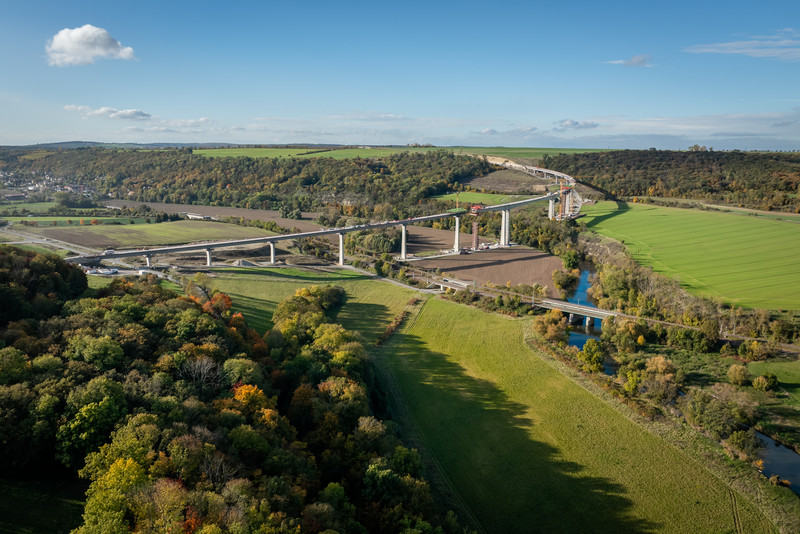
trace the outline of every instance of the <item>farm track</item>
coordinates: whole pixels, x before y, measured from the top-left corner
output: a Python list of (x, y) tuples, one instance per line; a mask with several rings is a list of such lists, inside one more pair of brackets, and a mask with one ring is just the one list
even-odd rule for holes
[(739, 534), (744, 534), (741, 524), (741, 520), (739, 516), (739, 511), (737, 503), (737, 499), (734, 491), (729, 488), (728, 491), (730, 497), (735, 531)]

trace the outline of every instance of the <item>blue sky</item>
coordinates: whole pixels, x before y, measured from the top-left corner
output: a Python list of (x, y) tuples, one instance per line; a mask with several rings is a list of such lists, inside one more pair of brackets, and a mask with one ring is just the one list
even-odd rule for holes
[(573, 2), (568, 5), (551, 2), (238, 2), (170, 1), (108, 2), (5, 1), (0, 7), (0, 145), (15, 145), (75, 140), (118, 142), (178, 142), (391, 144), (428, 143), (443, 145), (684, 149), (695, 143), (722, 149), (800, 149), (800, 2)]

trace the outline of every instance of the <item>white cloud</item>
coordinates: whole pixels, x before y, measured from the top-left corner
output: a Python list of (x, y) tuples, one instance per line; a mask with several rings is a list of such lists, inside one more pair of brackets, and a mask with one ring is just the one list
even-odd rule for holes
[(651, 67), (654, 65), (650, 63), (652, 56), (648, 54), (644, 54), (640, 55), (635, 55), (629, 59), (625, 60), (615, 60), (604, 62), (610, 64), (618, 64), (631, 67)]
[(720, 43), (693, 45), (684, 49), (688, 52), (693, 53), (737, 54), (757, 58), (770, 58), (788, 62), (800, 61), (800, 41), (797, 32), (790, 28), (776, 31), (772, 36), (757, 36), (745, 40)]
[(131, 60), (135, 58), (133, 48), (124, 46), (110, 35), (107, 30), (87, 24), (78, 28), (71, 29), (66, 27), (53, 36), (46, 46), (49, 64), (56, 66), (84, 65), (94, 63), (95, 58), (107, 58)]
[(114, 108), (104, 106), (97, 109), (93, 109), (88, 106), (71, 105), (67, 105), (63, 108), (68, 111), (75, 111), (84, 113), (84, 117), (90, 117), (97, 116), (115, 119), (132, 120), (149, 120), (152, 116), (144, 111), (133, 109), (121, 110)]
[(564, 131), (568, 129), (589, 129), (596, 128), (600, 125), (598, 123), (589, 121), (578, 121), (570, 119), (566, 119), (558, 122), (556, 128), (553, 130), (560, 131)]

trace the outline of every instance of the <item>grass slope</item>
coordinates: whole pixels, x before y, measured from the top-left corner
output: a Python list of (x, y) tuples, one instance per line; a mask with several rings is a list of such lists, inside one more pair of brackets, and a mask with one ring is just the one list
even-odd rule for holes
[(766, 532), (773, 531), (764, 517), (747, 501), (731, 491), (699, 463), (627, 419), (548, 365), (524, 344), (521, 322), (432, 298), (406, 330), (381, 350), (381, 358), (391, 369), (406, 400), (415, 427), (457, 491), (487, 532), (618, 532), (639, 531), (684, 532)]
[(0, 532), (7, 534), (66, 534), (81, 524), (81, 517), (85, 499), (84, 494), (88, 486), (87, 482), (65, 478), (19, 480), (15, 479), (0, 479)]
[(660, 273), (680, 280), (682, 285), (692, 292), (742, 306), (775, 309), (800, 309), (800, 284), (796, 283), (800, 261), (800, 225), (795, 219), (779, 220), (728, 213), (672, 208), (648, 205), (600, 202), (583, 209), (587, 226), (593, 230), (623, 242), (636, 260)]
[(454, 201), (458, 200), (461, 204), (460, 207), (468, 207), (468, 204), (473, 204), (477, 203), (487, 205), (493, 205), (508, 202), (522, 198), (518, 196), (512, 195), (471, 192), (460, 192), (459, 194), (453, 193), (431, 197), (438, 200)]
[(213, 287), (231, 296), (234, 310), (243, 313), (249, 325), (262, 334), (272, 327), (271, 318), (277, 304), (300, 288), (315, 285), (335, 285), (343, 287), (346, 292), (346, 302), (333, 319), (348, 329), (361, 332), (367, 343), (373, 342), (386, 328), (393, 318), (403, 310), (406, 302), (417, 292), (385, 282), (380, 282), (369, 276), (348, 270), (329, 272), (282, 268), (241, 268), (217, 271), (212, 281)]

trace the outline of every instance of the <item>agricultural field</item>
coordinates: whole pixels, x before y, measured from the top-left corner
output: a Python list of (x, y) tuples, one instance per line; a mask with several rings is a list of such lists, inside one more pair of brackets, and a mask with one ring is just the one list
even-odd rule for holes
[(48, 209), (58, 206), (56, 202), (10, 202), (6, 203), (0, 204), (0, 215), (6, 213), (10, 213), (16, 210), (27, 210), (33, 213), (46, 213)]
[(209, 157), (239, 157), (244, 156), (256, 158), (261, 157), (277, 158), (290, 157), (310, 158), (321, 157), (329, 157), (334, 159), (367, 158), (374, 158), (383, 157), (402, 152), (424, 152), (438, 149), (430, 147), (376, 147), (342, 148), (308, 147), (306, 148), (233, 148), (211, 149), (196, 149), (193, 153)]
[(215, 222), (186, 220), (153, 224), (76, 226), (70, 227), (26, 227), (25, 231), (86, 247), (103, 248), (136, 248), (148, 246), (158, 246), (189, 243), (199, 241), (206, 241), (263, 237), (275, 234), (256, 228)]
[(407, 301), (419, 293), (387, 282), (377, 281), (371, 276), (354, 271), (338, 270), (328, 272), (320, 270), (304, 270), (292, 268), (242, 268), (215, 271), (210, 283), (212, 287), (231, 296), (234, 310), (242, 313), (250, 326), (262, 334), (272, 327), (271, 318), (277, 304), (300, 288), (315, 285), (334, 285), (343, 287), (347, 293), (346, 302), (333, 319), (348, 329), (362, 333), (368, 345), (381, 335), (393, 318), (402, 312)]
[(457, 201), (461, 203), (460, 207), (464, 207), (470, 204), (494, 205), (521, 199), (524, 197), (512, 195), (470, 192), (466, 192), (452, 193), (430, 197), (434, 199), (453, 202)]
[(636, 260), (662, 274), (678, 279), (687, 290), (706, 297), (717, 298), (729, 303), (746, 307), (800, 310), (800, 284), (796, 283), (800, 261), (800, 223), (796, 218), (774, 219), (739, 214), (664, 207), (631, 203), (599, 202), (581, 209), (587, 215), (582, 221), (592, 230), (623, 242)]
[(400, 422), (434, 458), (473, 515), (487, 532), (562, 531), (565, 525), (576, 532), (698, 532), (773, 532), (766, 518), (742, 496), (734, 492), (697, 461), (627, 419), (548, 364), (525, 345), (522, 334), (526, 319), (511, 319), (437, 299), (429, 299), (418, 316), (376, 353), (380, 367), (387, 367), (404, 401), (398, 408)]
[(605, 149), (585, 149), (563, 148), (537, 148), (515, 147), (448, 147), (448, 150), (452, 150), (457, 154), (484, 155), (502, 157), (513, 160), (520, 159), (540, 159), (546, 154), (552, 155), (561, 154), (571, 154), (593, 152), (605, 152), (609, 150)]
[[(27, 226), (34, 225), (41, 227), (45, 227), (64, 226), (69, 227), (90, 226), (99, 224), (110, 225), (147, 224), (147, 218), (139, 217), (96, 217), (76, 215), (77, 216), (43, 216), (38, 216), (17, 217), (9, 216), (3, 218), (13, 223), (22, 224)], [(152, 224), (152, 217), (150, 221)]]

